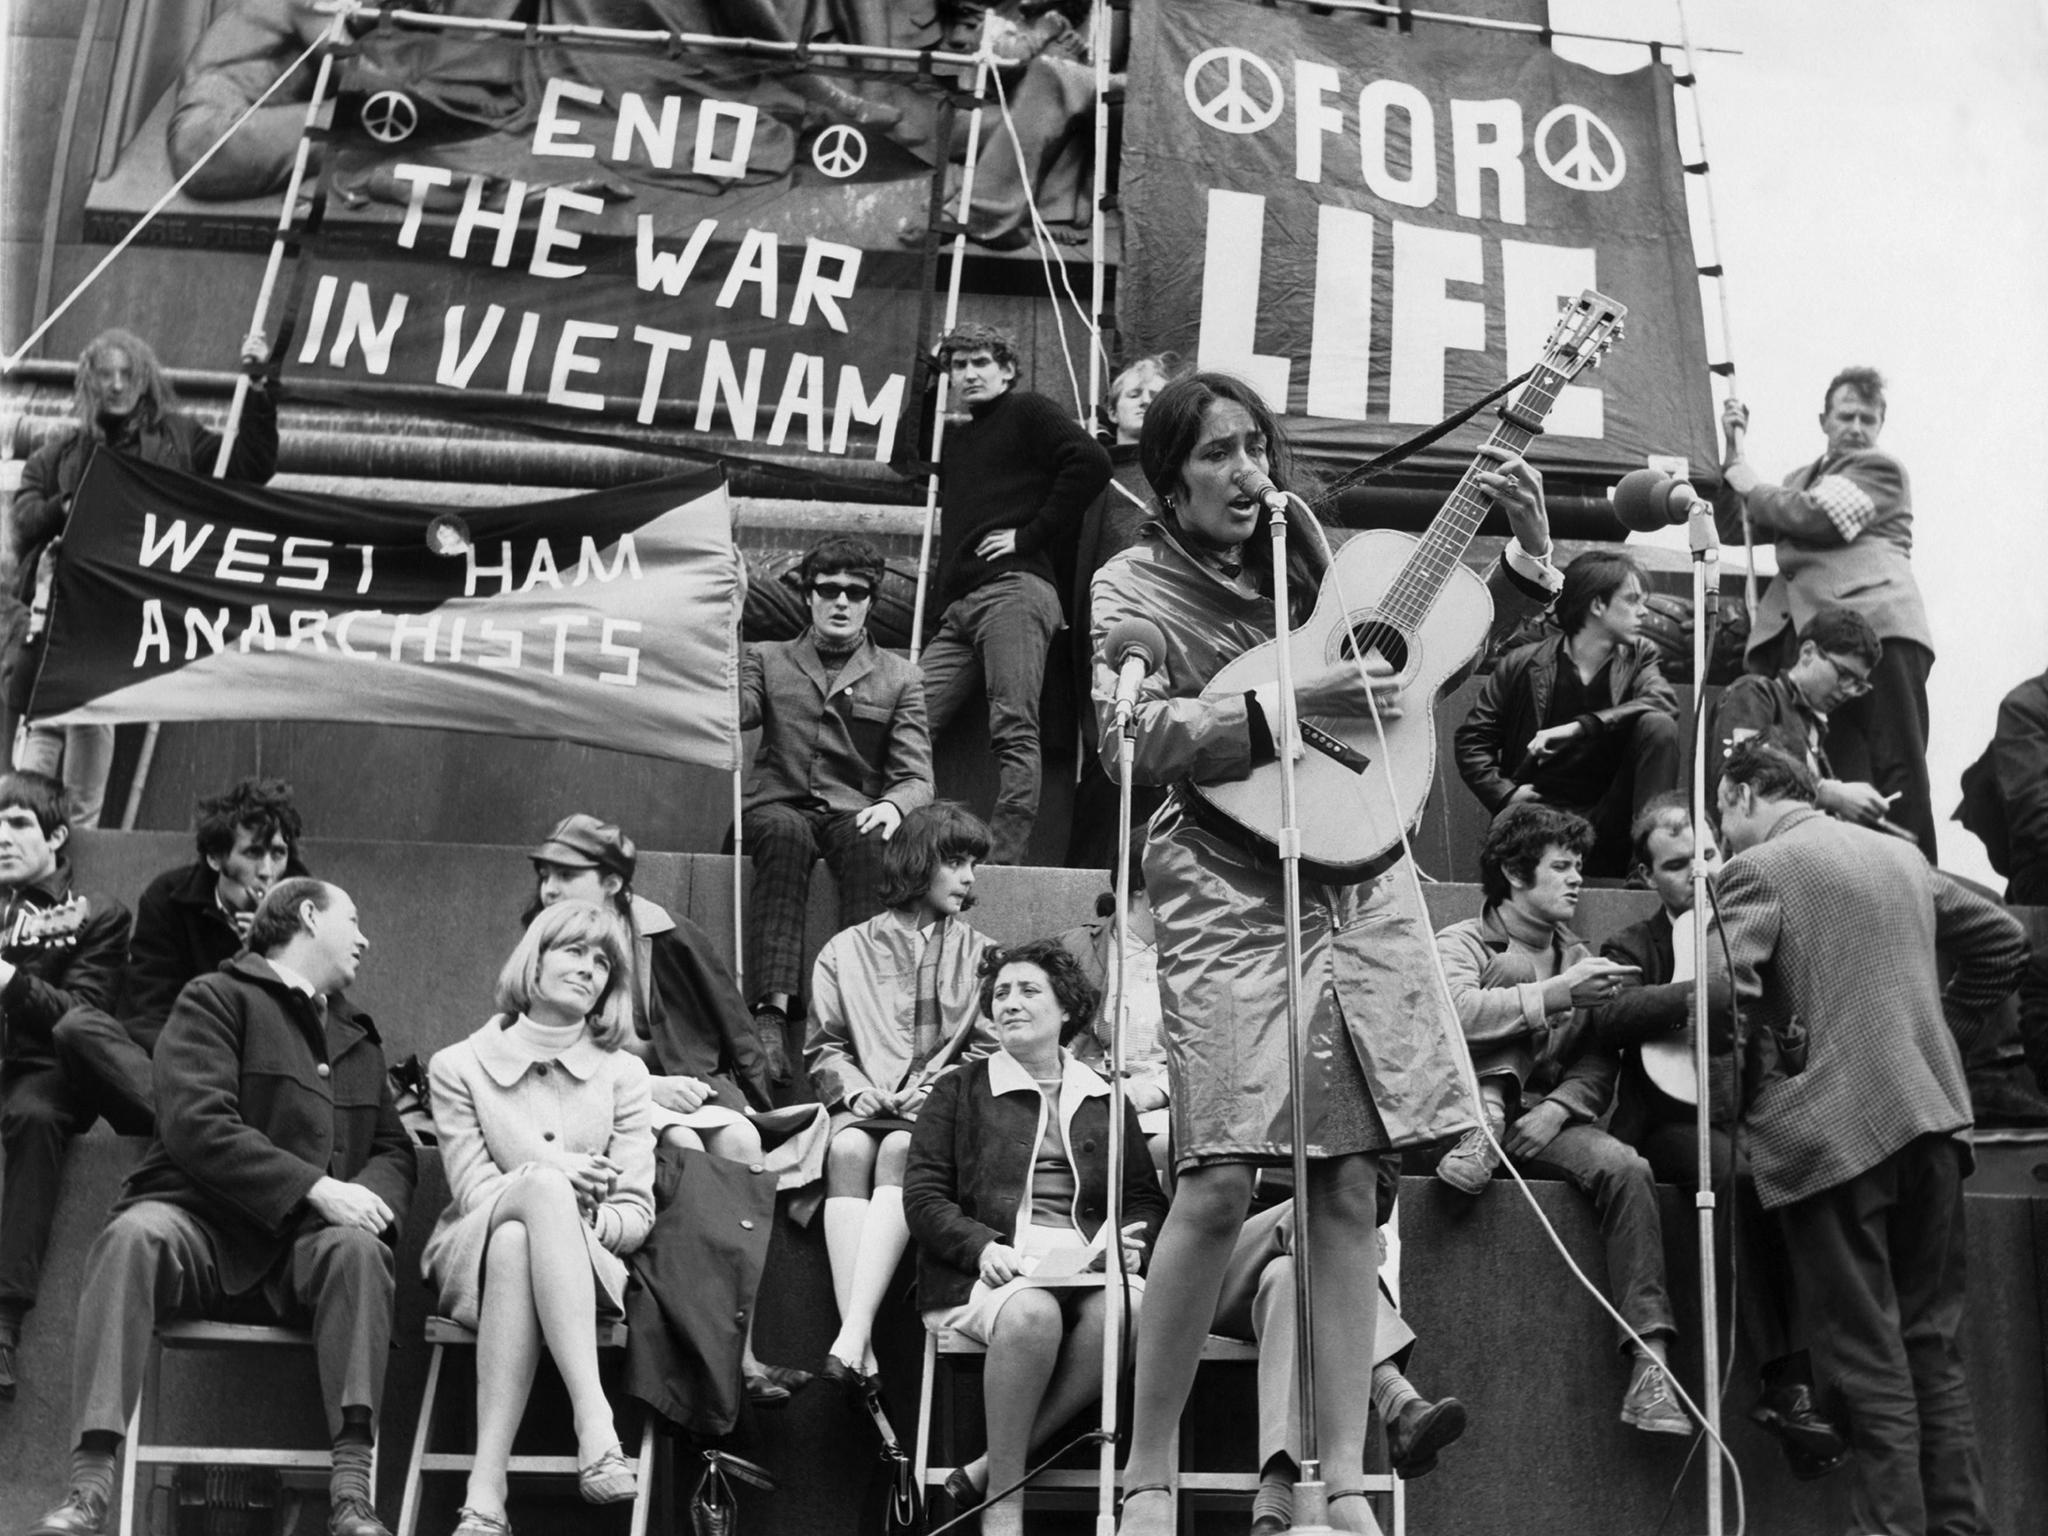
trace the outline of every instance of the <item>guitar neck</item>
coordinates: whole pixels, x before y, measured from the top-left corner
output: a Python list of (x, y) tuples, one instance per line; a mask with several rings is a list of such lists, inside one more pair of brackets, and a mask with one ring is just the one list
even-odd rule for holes
[[(1478, 482), (1478, 474), (1496, 461), (1481, 452), (1473, 460), (1388, 591), (1380, 607), (1379, 618), (1409, 633), (1419, 627), (1434, 605), (1452, 569), (1460, 563), (1494, 502), (1491, 494)], [(1486, 446), (1503, 449), (1518, 457), (1535, 440), (1565, 378), (1551, 368), (1541, 366), (1511, 405), (1502, 408), (1500, 419)]]

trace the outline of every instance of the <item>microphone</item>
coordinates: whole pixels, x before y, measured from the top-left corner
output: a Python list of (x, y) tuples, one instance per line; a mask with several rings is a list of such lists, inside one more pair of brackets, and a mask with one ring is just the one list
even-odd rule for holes
[(1159, 626), (1148, 618), (1134, 615), (1117, 622), (1104, 637), (1104, 654), (1119, 671), (1115, 695), (1115, 726), (1120, 730), (1127, 727), (1134, 711), (1138, 693), (1145, 677), (1159, 666), (1165, 655), (1165, 637)]
[(1247, 465), (1232, 475), (1232, 482), (1240, 492), (1257, 500), (1268, 510), (1285, 516), (1289, 499), (1268, 476), (1254, 467)]
[(1654, 469), (1645, 468), (1630, 472), (1613, 488), (1611, 499), (1614, 512), (1620, 522), (1632, 530), (1650, 532), (1666, 527), (1686, 523), (1696, 508), (1704, 507), (1707, 503), (1688, 482), (1664, 474)]

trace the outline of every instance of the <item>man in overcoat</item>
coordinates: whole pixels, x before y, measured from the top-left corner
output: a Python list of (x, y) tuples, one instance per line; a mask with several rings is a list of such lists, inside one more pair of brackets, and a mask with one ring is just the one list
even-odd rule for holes
[(94, 1536), (104, 1528), (119, 1443), (142, 1384), (152, 1330), (160, 1321), (228, 1312), (311, 1327), (333, 1448), (329, 1536), (388, 1536), (372, 1505), (371, 1446), (390, 1346), (394, 1285), (392, 1249), (416, 1179), (415, 1154), (398, 1117), (376, 1026), (342, 997), (368, 944), (346, 892), (317, 880), (294, 877), (271, 888), (251, 925), (246, 953), (182, 991), (154, 1054), (158, 1129), (88, 1258), (74, 1368), (74, 1413), (78, 1435), (66, 1501), (33, 1526), (29, 1536)]
[[(2007, 912), (1936, 871), (1911, 844), (1819, 813), (1811, 772), (1779, 749), (1752, 740), (1730, 752), (1717, 795), (1723, 832), (1734, 854), (1717, 879), (1730, 973), (1746, 1034), (1743, 1127), (1761, 1204), (1781, 1221), (1818, 1376), (1844, 1402), (1855, 1464), (1851, 1530), (1862, 1536), (1989, 1533), (1982, 1472), (1960, 1343), (1965, 1300), (1963, 1177), (1970, 1165), (1971, 1104), (1949, 1014), (1989, 1011), (2012, 991), (2028, 958), (2024, 930)], [(1955, 963), (1945, 986), (1937, 976), (1936, 943)], [(1710, 946), (1709, 965), (1723, 966), (1720, 946)]]

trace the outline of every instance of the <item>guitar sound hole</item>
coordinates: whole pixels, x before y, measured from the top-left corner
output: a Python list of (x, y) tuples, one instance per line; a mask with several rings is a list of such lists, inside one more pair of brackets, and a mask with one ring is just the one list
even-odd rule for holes
[(1408, 663), (1408, 647), (1405, 635), (1395, 627), (1374, 619), (1351, 629), (1340, 651), (1340, 656), (1347, 660), (1362, 654), (1368, 657), (1376, 653), (1398, 674), (1405, 671)]

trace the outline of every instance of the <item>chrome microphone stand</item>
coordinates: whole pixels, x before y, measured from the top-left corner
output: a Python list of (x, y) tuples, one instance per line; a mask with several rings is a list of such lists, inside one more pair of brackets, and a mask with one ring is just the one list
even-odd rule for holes
[(1701, 703), (1708, 667), (1708, 601), (1717, 588), (1719, 544), (1711, 503), (1695, 501), (1688, 521), (1693, 567), (1693, 679), (1694, 683), (1692, 797), (1693, 860), (1692, 869), (1694, 964), (1692, 1007), (1696, 1100), (1697, 1214), (1702, 1330), (1703, 1381), (1699, 1401), (1710, 1439), (1706, 1536), (1721, 1536), (1724, 1528), (1715, 1218), (1716, 1197), (1713, 1185), (1708, 1013), (1709, 901), (1705, 858), (1707, 737)]
[(1295, 755), (1299, 732), (1290, 643), (1291, 623), (1287, 566), (1287, 512), (1277, 500), (1269, 510), (1278, 689), (1278, 720), (1273, 723), (1279, 770), (1280, 810), (1277, 840), (1281, 864), (1286, 965), (1285, 986), (1291, 1116), (1293, 1196), (1291, 1215), (1293, 1247), (1300, 1451), (1290, 1531), (1296, 1536), (1329, 1531), (1326, 1484), (1320, 1466), (1315, 1401), (1312, 1252), (1308, 1237), (1308, 1162), (1306, 1152), (1305, 1074), (1300, 881), (1301, 842), (1296, 797)]
[(1136, 724), (1134, 701), (1120, 700), (1114, 724), (1118, 745), (1118, 827), (1115, 887), (1115, 962), (1110, 976), (1111, 994), (1103, 1014), (1109, 1025), (1110, 1121), (1107, 1142), (1109, 1165), (1105, 1194), (1105, 1290), (1099, 1459), (1098, 1536), (1116, 1536), (1116, 1459), (1122, 1335), (1127, 1289), (1122, 1243), (1122, 1195), (1127, 1077), (1125, 1054), (1128, 1000), (1126, 977), (1130, 947), (1130, 910), (1131, 824)]

